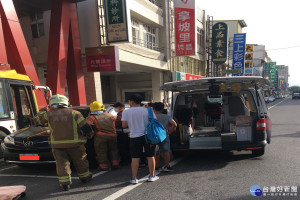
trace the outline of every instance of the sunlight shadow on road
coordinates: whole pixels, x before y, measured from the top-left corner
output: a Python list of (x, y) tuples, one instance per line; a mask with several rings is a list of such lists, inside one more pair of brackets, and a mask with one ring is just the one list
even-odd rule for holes
[(298, 133), (283, 134), (276, 135), (272, 135), (272, 138), (277, 137), (300, 137), (300, 132), (296, 132)]

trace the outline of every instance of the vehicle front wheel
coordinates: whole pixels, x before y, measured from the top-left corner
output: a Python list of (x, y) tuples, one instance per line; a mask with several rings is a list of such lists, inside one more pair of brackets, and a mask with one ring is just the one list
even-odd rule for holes
[(4, 138), (8, 135), (6, 133), (0, 130), (0, 140), (4, 140)]
[(254, 157), (258, 157), (264, 155), (265, 151), (265, 148), (261, 148), (263, 149), (252, 150), (252, 154)]

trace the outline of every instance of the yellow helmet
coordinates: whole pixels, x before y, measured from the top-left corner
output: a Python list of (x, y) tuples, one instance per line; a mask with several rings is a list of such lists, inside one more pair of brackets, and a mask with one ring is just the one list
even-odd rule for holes
[(55, 104), (62, 106), (68, 106), (69, 104), (69, 100), (66, 96), (58, 94), (51, 96), (49, 100), (49, 105), (51, 106)]
[(96, 110), (104, 111), (105, 110), (105, 106), (103, 104), (96, 101), (95, 101), (91, 103), (90, 106), (90, 111), (98, 111)]

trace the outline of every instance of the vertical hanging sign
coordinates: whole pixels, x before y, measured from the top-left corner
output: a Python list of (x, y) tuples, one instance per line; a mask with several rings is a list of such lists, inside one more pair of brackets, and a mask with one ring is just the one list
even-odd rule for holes
[(196, 55), (196, 21), (195, 17), (196, 15), (195, 4), (195, 0), (174, 0), (175, 20), (175, 34), (176, 56), (192, 55)]
[(246, 46), (245, 63), (245, 76), (252, 76), (254, 72), (253, 69), (254, 65), (253, 60), (253, 51), (254, 45), (250, 44), (247, 44)]
[(243, 76), (244, 72), (245, 51), (246, 38), (246, 34), (245, 33), (242, 33), (238, 34), (234, 34), (233, 45), (233, 53), (232, 72), (232, 76)]
[(125, 0), (106, 0), (104, 1), (105, 5), (105, 14), (107, 33), (106, 31), (107, 37), (107, 41), (108, 43), (121, 42), (130, 42), (131, 40), (130, 33), (131, 33), (128, 28), (127, 9)]
[(277, 69), (276, 68), (276, 62), (270, 62), (270, 74), (269, 78), (270, 82), (270, 86), (275, 88), (275, 87), (276, 83), (275, 85), (276, 73)]
[(226, 23), (220, 22), (214, 25), (212, 29), (212, 62), (215, 64), (223, 64), (227, 59), (227, 36), (228, 28)]

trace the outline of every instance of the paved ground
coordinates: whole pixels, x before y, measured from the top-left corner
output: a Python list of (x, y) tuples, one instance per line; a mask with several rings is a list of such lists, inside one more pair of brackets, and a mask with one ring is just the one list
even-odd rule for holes
[[(257, 158), (253, 158), (249, 152), (233, 152), (225, 153), (206, 151), (199, 151), (190, 153), (185, 155), (181, 158), (173, 161), (175, 171), (170, 173), (163, 173), (159, 174), (160, 178), (157, 182), (151, 183), (146, 182), (133, 186), (128, 183), (130, 175), (130, 167), (127, 166), (117, 170), (106, 172), (93, 171), (95, 175), (94, 179), (90, 182), (82, 185), (74, 173), (72, 188), (69, 192), (58, 192), (58, 180), (55, 175), (55, 170), (54, 166), (41, 166), (26, 168), (13, 165), (9, 165), (0, 167), (0, 186), (22, 184), (27, 186), (27, 199), (106, 199), (159, 199), (253, 199), (258, 199), (259, 197), (251, 197), (249, 190), (251, 186), (256, 184), (262, 187), (275, 188), (276, 192), (271, 197), (271, 191), (265, 194), (269, 196), (259, 198), (268, 199), (299, 199), (300, 192), (298, 191), (291, 194), (299, 196), (282, 196), (285, 190), (295, 188), (299, 191), (300, 186), (300, 100), (292, 100), (288, 98), (268, 104), (272, 117), (273, 125), (272, 140), (271, 144), (267, 146), (266, 152), (264, 156)], [(141, 180), (148, 175), (146, 168), (141, 168), (138, 175)]]

